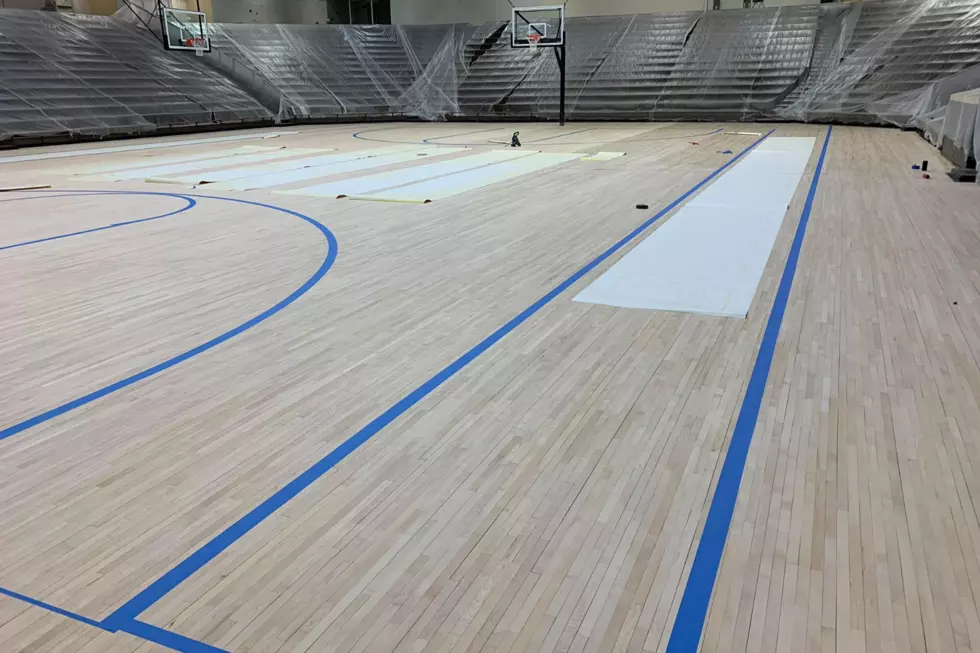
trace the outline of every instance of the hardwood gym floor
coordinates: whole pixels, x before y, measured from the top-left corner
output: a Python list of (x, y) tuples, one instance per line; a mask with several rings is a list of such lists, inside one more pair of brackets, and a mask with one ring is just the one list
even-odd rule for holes
[[(790, 253), (828, 128), (808, 125), (574, 124), (568, 126), (440, 124), (300, 127), (259, 145), (349, 150), (394, 142), (492, 147), (518, 128), (526, 146), (557, 152), (627, 151), (620, 160), (572, 163), (422, 206), (101, 180), (75, 174), (160, 157), (213, 152), (216, 144), (0, 164), (0, 185), (51, 184), (50, 192), (0, 194), (0, 592), (0, 652), (425, 652), (665, 651), (694, 653), (702, 619), (675, 621), (682, 595), (711, 592), (700, 649), (709, 652), (980, 652), (980, 292), (980, 187), (949, 182), (935, 150), (911, 132), (834, 127), (797, 262)], [(544, 305), (538, 300), (709, 175), (759, 138), (735, 130), (818, 139), (746, 320), (573, 303), (570, 298), (671, 215), (667, 215)], [(719, 533), (701, 533), (786, 269), (796, 271), (765, 386), (715, 583), (688, 579), (697, 549)], [(928, 181), (909, 167), (925, 158), (936, 172)], [(39, 149), (41, 153), (107, 147), (103, 144)], [(457, 360), (443, 384), (425, 383)], [(139, 193), (74, 194), (62, 190), (135, 191)]]

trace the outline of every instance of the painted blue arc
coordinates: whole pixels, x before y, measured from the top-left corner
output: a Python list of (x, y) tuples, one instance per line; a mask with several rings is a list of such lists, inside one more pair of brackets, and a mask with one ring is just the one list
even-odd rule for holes
[(832, 127), (828, 127), (825, 139), (763, 336), (760, 347), (720, 473), (691, 569), (667, 646), (667, 653), (697, 653), (734, 511), (751, 441), (756, 427), (780, 329), (787, 305), (813, 204), (832, 134)]
[[(99, 227), (62, 234), (8, 245), (0, 246), (0, 251), (12, 250), (17, 248), (49, 242), (108, 230), (116, 228), (148, 222), (170, 217), (189, 211), (196, 206), (197, 202), (191, 197), (181, 197), (186, 203), (185, 207), (160, 215), (139, 219), (125, 221)], [(29, 197), (0, 200), (4, 202), (44, 199), (52, 196), (34, 195)]]
[(471, 131), (458, 134), (453, 134), (444, 136), (434, 137), (423, 139), (422, 143), (428, 144), (432, 144), (431, 141), (458, 137), (462, 136), (488, 132), (493, 131), (499, 131), (501, 127), (493, 127), (495, 128), (490, 128)]
[(134, 619), (207, 564), (264, 520), (321, 477), (383, 429), (583, 277), (629, 243), (740, 159), (776, 130), (770, 131), (644, 222), (468, 351), (398, 401), (336, 448), (282, 488), (194, 552), (123, 605), (106, 619), (106, 624), (125, 623)]
[(319, 282), (335, 262), (338, 250), (337, 240), (328, 228), (313, 218), (288, 209), (258, 202), (240, 199), (194, 194), (195, 195), (136, 191), (107, 191), (95, 193), (80, 190), (80, 194), (110, 195), (115, 194), (207, 199), (230, 202), (260, 207), (294, 216), (315, 227), (327, 241), (327, 251), (319, 268), (298, 288), (280, 302), (245, 322), (195, 347), (148, 368), (80, 397), (8, 427), (0, 431), (0, 441), (12, 436), (160, 373), (205, 352), (258, 325), (284, 309), (305, 294)]

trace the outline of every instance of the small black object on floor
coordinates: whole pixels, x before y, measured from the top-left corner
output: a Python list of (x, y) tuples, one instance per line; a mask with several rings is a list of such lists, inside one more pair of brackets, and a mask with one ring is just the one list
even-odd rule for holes
[(511, 147), (522, 147), (521, 143), (519, 139), (519, 132), (514, 132), (512, 136), (511, 145)]
[(646, 204), (637, 204), (636, 207), (636, 209), (644, 210), (649, 208), (650, 207)]
[(975, 182), (977, 178), (977, 170), (968, 168), (959, 167), (955, 167), (947, 174), (953, 181), (960, 182)]
[(921, 165), (921, 170), (924, 172), (928, 171), (928, 167), (929, 163), (928, 160), (924, 160)]

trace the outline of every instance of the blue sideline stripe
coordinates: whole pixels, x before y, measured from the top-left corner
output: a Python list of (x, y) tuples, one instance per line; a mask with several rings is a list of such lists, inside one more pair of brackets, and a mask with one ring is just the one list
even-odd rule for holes
[(671, 633), (667, 648), (667, 653), (697, 653), (736, 502), (749, 448), (757, 422), (781, 326), (794, 278), (806, 230), (831, 137), (832, 127), (828, 127), (826, 136), (761, 343), (723, 465), (717, 483), (691, 570)]
[[(174, 216), (192, 209), (198, 203), (194, 199), (187, 197), (182, 197), (187, 203), (183, 208), (161, 215), (115, 223), (109, 225), (32, 240), (4, 246), (0, 246), (0, 251), (8, 250), (26, 246), (48, 242), (81, 235), (88, 234), (125, 226), (152, 221)], [(29, 197), (16, 199), (38, 199), (46, 197), (42, 195), (37, 195)]]
[(101, 623), (78, 614), (55, 606), (8, 589), (0, 587), (0, 594), (97, 629), (112, 633), (117, 632), (123, 632), (182, 653), (229, 653), (221, 649), (207, 644), (136, 620), (122, 624), (117, 628), (110, 628)]
[(137, 620), (133, 620), (121, 626), (118, 630), (182, 653), (228, 653), (227, 651), (155, 626)]
[(259, 505), (205, 544), (122, 606), (106, 619), (105, 623), (124, 622), (135, 618), (207, 564), (239, 539), (335, 466), (381, 430), (408, 410), (572, 285), (626, 245), (741, 158), (776, 130), (770, 131), (625, 236), (534, 303), (385, 411), (320, 460)]
[[(321, 265), (307, 281), (288, 296), (270, 308), (245, 322), (200, 345), (107, 386), (15, 424), (0, 431), (0, 441), (82, 406), (164, 371), (217, 346), (268, 319), (294, 302), (317, 284), (333, 264), (337, 256), (338, 244), (332, 232), (317, 220), (291, 210), (263, 203), (240, 199), (195, 194), (190, 197), (239, 203), (271, 209), (297, 217), (312, 225), (319, 230), (328, 243), (328, 251)], [(127, 191), (113, 191), (98, 194), (126, 194), (177, 197), (187, 199), (184, 195), (157, 192)]]
[(27, 596), (5, 588), (0, 587), (0, 594), (23, 602), (28, 604), (68, 618), (99, 629), (106, 630), (100, 623), (88, 618)]

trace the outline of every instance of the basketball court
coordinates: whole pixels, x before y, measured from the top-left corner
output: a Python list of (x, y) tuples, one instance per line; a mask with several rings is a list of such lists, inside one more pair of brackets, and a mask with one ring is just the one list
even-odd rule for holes
[[(975, 421), (975, 288), (966, 270), (976, 232), (954, 184), (910, 178), (903, 163), (926, 155), (914, 134), (876, 129), (795, 126), (723, 125), (320, 126), (254, 133), (255, 139), (4, 163), (4, 178), (51, 189), (4, 193), (3, 277), (11, 320), (4, 320), (2, 559), (3, 650), (329, 650), (662, 650), (679, 627), (703, 620), (706, 650), (788, 650), (801, 638), (825, 638), (829, 618), (839, 638), (869, 627), (901, 651), (955, 636), (960, 625), (928, 613), (927, 603), (974, 615), (960, 590), (973, 580), (972, 509), (947, 510), (972, 483), (972, 446), (960, 433)], [(725, 215), (725, 182), (756, 149), (779, 139), (812, 139), (744, 317), (715, 317), (702, 311), (623, 308), (577, 296), (719, 186), (707, 210)], [(492, 152), (517, 129), (527, 150), (578, 155), (563, 163), (423, 204), (314, 197), (271, 187), (235, 193), (187, 183), (94, 179), (166, 158), (183, 173), (264, 165), (282, 172), (284, 161), (401, 146), (434, 148), (431, 156), (296, 183), (334, 183)], [(681, 610), (707, 572), (717, 575), (704, 616)], [(942, 439), (911, 440), (915, 424), (947, 434)], [(626, 152), (605, 162), (581, 160), (598, 150)], [(863, 611), (865, 593), (876, 596), (877, 612)], [(867, 212), (871, 200), (890, 204), (889, 212)], [(288, 155), (255, 161), (255, 153)]]
[[(28, 149), (0, 156), (0, 361), (0, 652), (548, 652), (967, 651), (980, 639), (980, 525), (975, 511), (980, 342), (976, 192), (940, 176), (926, 179), (908, 164), (937, 156), (917, 134), (891, 129), (787, 123), (405, 123), (299, 126)], [(539, 17), (514, 15), (514, 47), (564, 49), (564, 11), (543, 7)], [(176, 11), (162, 19), (173, 45), (197, 52), (209, 48), (205, 19)]]

